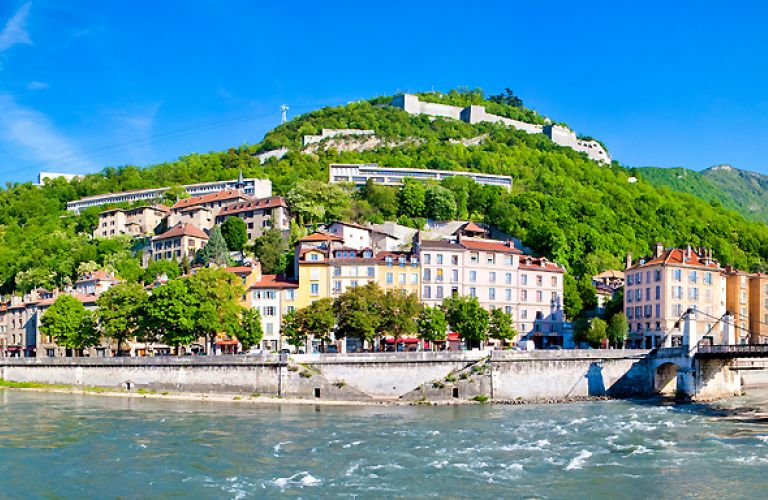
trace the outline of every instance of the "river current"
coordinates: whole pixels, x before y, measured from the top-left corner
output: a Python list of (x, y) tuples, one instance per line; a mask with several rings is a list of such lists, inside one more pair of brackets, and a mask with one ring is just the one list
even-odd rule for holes
[(768, 423), (761, 413), (768, 408), (768, 391), (709, 405), (663, 405), (639, 401), (607, 401), (549, 405), (503, 406), (480, 405), (447, 407), (370, 406), (366, 407), (231, 404), (149, 400), (0, 390), (0, 498), (152, 498), (174, 496), (190, 498), (314, 497), (389, 497), (622, 498), (675, 497), (724, 498), (761, 497), (768, 488)]

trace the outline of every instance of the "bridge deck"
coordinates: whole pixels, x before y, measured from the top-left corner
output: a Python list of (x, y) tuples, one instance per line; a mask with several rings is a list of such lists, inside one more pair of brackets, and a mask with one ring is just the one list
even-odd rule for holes
[(759, 358), (764, 357), (768, 358), (768, 344), (761, 345), (718, 345), (700, 346), (696, 353), (696, 357), (713, 359), (712, 358), (726, 359), (741, 358)]

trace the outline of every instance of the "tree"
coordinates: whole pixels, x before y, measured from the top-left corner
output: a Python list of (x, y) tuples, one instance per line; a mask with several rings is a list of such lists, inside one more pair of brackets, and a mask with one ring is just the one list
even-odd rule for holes
[(489, 100), (493, 102), (519, 108), (523, 108), (523, 101), (519, 97), (518, 98), (510, 88), (506, 88), (505, 91), (499, 94), (490, 96)]
[(415, 335), (418, 331), (416, 320), (417, 320), (421, 307), (419, 302), (415, 294), (407, 294), (399, 290), (388, 290), (384, 295), (381, 305), (381, 310), (382, 320), (380, 326), (380, 330), (388, 334), (393, 335), (396, 347), (398, 339), (402, 337)]
[(395, 187), (389, 186), (384, 186), (377, 184), (370, 178), (361, 190), (360, 195), (365, 200), (385, 219), (390, 219), (396, 216), (399, 208), (398, 195), (398, 191)]
[(307, 334), (301, 326), (298, 315), (296, 310), (291, 310), (284, 314), (283, 317), (281, 327), (281, 335), (289, 345), (293, 346), (297, 349), (306, 345), (307, 341)]
[(444, 187), (437, 185), (427, 187), (425, 201), (427, 209), (427, 217), (440, 221), (453, 219), (456, 215), (457, 207), (456, 201), (452, 191)]
[(158, 339), (171, 346), (187, 345), (197, 340), (198, 336), (195, 329), (199, 303), (196, 297), (190, 291), (188, 279), (180, 278), (171, 281), (154, 289), (145, 304), (143, 318), (139, 332), (145, 340)]
[(503, 342), (508, 342), (514, 340), (518, 333), (514, 327), (512, 316), (501, 309), (497, 308), (491, 312), (488, 330), (488, 336), (491, 338), (497, 339)]
[(610, 343), (615, 346), (618, 347), (623, 345), (628, 332), (628, 320), (625, 314), (620, 312), (611, 317), (607, 331), (607, 336)]
[(423, 183), (419, 181), (410, 178), (406, 178), (399, 192), (399, 197), (400, 213), (406, 217), (413, 218), (424, 217), (426, 214), (426, 189)]
[(336, 337), (358, 338), (367, 342), (372, 342), (379, 333), (384, 320), (383, 314), (384, 292), (376, 283), (370, 283), (364, 286), (353, 287), (337, 297), (333, 304), (333, 309), (337, 322)]
[(148, 284), (152, 283), (156, 280), (158, 276), (165, 275), (170, 280), (179, 277), (181, 272), (178, 263), (174, 260), (157, 260), (149, 263), (143, 274), (143, 281)]
[(202, 249), (198, 251), (198, 260), (205, 265), (213, 264), (219, 266), (226, 266), (229, 262), (229, 251), (226, 243), (222, 235), (219, 227), (215, 226), (210, 233), (208, 242)]
[(301, 224), (323, 222), (339, 218), (349, 208), (351, 201), (351, 196), (338, 185), (314, 180), (306, 180), (298, 183), (286, 196), (292, 211)]
[(569, 319), (574, 320), (582, 313), (584, 306), (576, 281), (570, 273), (566, 273), (564, 276), (563, 285), (563, 298), (565, 314)]
[(421, 339), (433, 342), (437, 340), (445, 340), (447, 331), (447, 323), (444, 311), (438, 307), (423, 306), (418, 319), (418, 334)]
[(142, 324), (145, 303), (148, 299), (148, 295), (142, 286), (136, 283), (121, 283), (110, 288), (97, 299), (98, 310), (94, 313), (99, 322), (100, 328), (104, 336), (113, 339), (116, 344), (117, 356), (121, 354), (121, 349), (125, 340), (134, 336)]
[(583, 276), (577, 282), (579, 294), (583, 304), (584, 311), (593, 311), (597, 306), (597, 296), (595, 287), (590, 276)]
[(458, 333), (465, 342), (470, 346), (477, 346), (483, 341), (487, 339), (487, 328), (489, 321), (489, 316), (487, 311), (481, 307), (476, 297), (454, 295), (443, 300), (442, 307), (445, 312), (446, 318), (452, 329)]
[(595, 347), (599, 347), (607, 337), (607, 325), (605, 321), (599, 318), (594, 318), (590, 320), (580, 318), (574, 326), (574, 340), (578, 342), (586, 342)]
[(98, 344), (99, 337), (94, 327), (94, 322), (91, 313), (87, 311), (82, 303), (70, 295), (60, 295), (42, 316), (41, 321), (41, 332), (54, 338), (57, 344), (69, 349), (78, 350), (93, 346)]
[(300, 332), (306, 337), (311, 337), (320, 340), (323, 345), (330, 341), (330, 337), (336, 323), (336, 319), (334, 313), (334, 301), (330, 298), (323, 298), (313, 302), (308, 306), (297, 311), (296, 316), (296, 321)]
[(240, 328), (241, 308), (240, 301), (244, 292), (241, 281), (235, 274), (219, 269), (205, 268), (185, 279), (191, 296), (197, 306), (195, 317), (195, 330), (206, 338), (208, 353), (212, 349), (215, 338), (219, 335), (225, 335), (231, 338), (235, 337)]
[(255, 239), (253, 243), (253, 252), (260, 262), (262, 268), (262, 272), (266, 274), (278, 274), (286, 272), (290, 260), (286, 258), (288, 247), (287, 243), (280, 230), (273, 227), (261, 236)]
[(241, 218), (234, 216), (230, 216), (220, 225), (220, 230), (228, 248), (231, 251), (238, 251), (242, 250), (248, 240), (246, 224)]
[(263, 337), (263, 333), (260, 314), (258, 309), (243, 308), (241, 312), (240, 321), (240, 328), (237, 334), (237, 338), (241, 344), (243, 349), (247, 351), (252, 347), (259, 345)]

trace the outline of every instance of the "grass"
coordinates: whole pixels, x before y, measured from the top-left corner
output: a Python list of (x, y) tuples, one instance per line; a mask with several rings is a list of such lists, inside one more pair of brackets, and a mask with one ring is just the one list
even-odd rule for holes
[(136, 392), (139, 394), (144, 394), (142, 395), (151, 394), (157, 394), (157, 391), (153, 389), (150, 390), (142, 388), (138, 388)]
[(51, 384), (32, 382), (23, 382), (11, 381), (3, 379), (0, 379), (0, 387), (8, 388), (25, 389), (29, 388), (52, 389), (50, 388), (59, 389), (69, 389), (73, 387), (69, 385), (59, 384)]
[(455, 375), (451, 374), (449, 374), (444, 378), (445, 382), (451, 383), (456, 382), (457, 379), (456, 379)]
[(485, 395), (477, 395), (471, 398), (469, 399), (480, 403), (486, 403), (489, 399), (489, 397)]

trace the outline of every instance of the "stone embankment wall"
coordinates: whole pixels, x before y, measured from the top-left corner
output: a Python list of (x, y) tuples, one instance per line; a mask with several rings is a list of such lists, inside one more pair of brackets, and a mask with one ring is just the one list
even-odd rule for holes
[(360, 401), (436, 401), (467, 400), (480, 395), (498, 400), (531, 400), (649, 393), (653, 384), (644, 356), (648, 351), (628, 351), (565, 350), (533, 352), (494, 351), (489, 353), (477, 351), (439, 353), (389, 353), (334, 355), (185, 357), (133, 358), (0, 358), (0, 378), (11, 381), (94, 386), (118, 389), (216, 393), (255, 394), (291, 398)]

